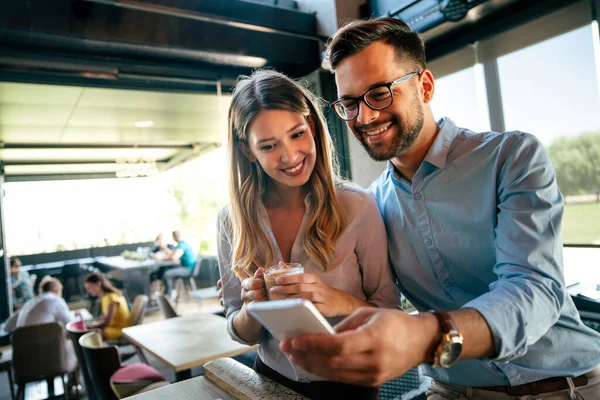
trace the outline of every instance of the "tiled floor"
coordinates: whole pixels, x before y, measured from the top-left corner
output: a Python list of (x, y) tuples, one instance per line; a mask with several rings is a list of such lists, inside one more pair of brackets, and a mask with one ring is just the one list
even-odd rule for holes
[[(182, 295), (177, 303), (176, 308), (177, 313), (182, 316), (188, 315), (200, 312), (218, 312), (222, 310), (220, 303), (218, 298), (199, 300)], [(46, 383), (36, 383), (28, 385), (25, 396), (26, 400), (37, 400), (47, 398)], [(175, 379), (174, 372), (152, 356), (146, 353), (149, 363), (158, 370), (172, 383)], [(11, 400), (7, 373), (0, 373), (0, 400)], [(148, 323), (160, 320), (164, 318), (160, 311), (155, 311), (147, 314), (144, 319), (144, 323)], [(196, 376), (202, 374), (202, 367), (192, 369), (192, 376)], [(57, 378), (55, 385), (56, 391), (62, 394), (62, 386)], [(140, 361), (137, 356), (125, 361), (125, 364), (135, 363)], [(81, 400), (87, 400), (88, 396), (83, 396)], [(63, 398), (62, 395), (54, 398), (59, 399)]]

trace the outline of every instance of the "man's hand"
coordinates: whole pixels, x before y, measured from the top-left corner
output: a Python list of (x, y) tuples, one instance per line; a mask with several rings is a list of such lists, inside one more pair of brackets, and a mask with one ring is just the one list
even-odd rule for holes
[(311, 301), (320, 312), (326, 317), (341, 316), (347, 316), (361, 306), (367, 306), (367, 303), (356, 298), (341, 290), (332, 287), (323, 282), (320, 277), (314, 274), (305, 273), (299, 274), (285, 275), (277, 278), (275, 283), (279, 286), (274, 286), (271, 290), (272, 294), (285, 295), (287, 299), (301, 298)]
[(280, 349), (289, 356), (291, 361), (306, 370), (327, 379), (371, 386), (376, 386), (403, 374), (410, 369), (426, 361), (430, 361), (435, 347), (441, 336), (441, 330), (436, 317), (429, 313), (412, 316), (400, 311), (375, 308), (361, 308), (334, 327), (338, 335), (321, 335), (307, 334), (298, 336), (292, 340), (286, 339), (280, 344)]

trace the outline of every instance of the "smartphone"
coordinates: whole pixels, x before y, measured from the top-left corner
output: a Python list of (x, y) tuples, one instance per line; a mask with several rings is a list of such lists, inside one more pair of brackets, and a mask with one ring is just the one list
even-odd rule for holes
[(285, 337), (290, 339), (303, 333), (334, 334), (336, 333), (329, 323), (310, 301), (302, 299), (287, 299), (280, 300), (250, 303), (247, 308), (248, 312), (266, 328), (277, 340), (282, 341)]

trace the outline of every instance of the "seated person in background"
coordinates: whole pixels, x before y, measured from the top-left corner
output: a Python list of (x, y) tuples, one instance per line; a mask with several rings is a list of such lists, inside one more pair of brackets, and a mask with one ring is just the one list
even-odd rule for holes
[(167, 255), (166, 259), (172, 260), (179, 263), (181, 267), (170, 269), (165, 272), (163, 276), (166, 286), (167, 294), (171, 294), (174, 288), (175, 279), (182, 277), (189, 277), (193, 271), (197, 258), (196, 254), (191, 247), (182, 237), (181, 233), (178, 231), (172, 231), (173, 238), (177, 245), (173, 251), (169, 250), (168, 248), (163, 249)]
[(18, 257), (10, 257), (11, 280), (12, 286), (13, 306), (15, 310), (17, 310), (34, 297), (34, 292), (29, 273), (20, 269), (22, 263)]
[(6, 322), (4, 329), (8, 331), (13, 331), (18, 328), (28, 326), (55, 322), (59, 322), (64, 326), (73, 319), (69, 312), (69, 309), (65, 301), (62, 297), (63, 286), (58, 279), (49, 277), (44, 279), (40, 282), (39, 289), (39, 295), (35, 297), (24, 305), (20, 310), (12, 314)]
[(113, 340), (121, 338), (121, 329), (130, 325), (130, 313), (127, 301), (120, 291), (112, 285), (108, 279), (99, 273), (90, 273), (84, 279), (84, 287), (89, 295), (95, 297), (99, 297), (102, 316), (87, 324), (88, 328), (101, 328), (104, 339)]
[[(150, 258), (158, 260), (163, 260), (167, 257), (167, 253), (171, 253), (175, 250), (175, 246), (165, 241), (164, 237), (161, 233), (156, 236), (155, 242), (155, 247), (151, 251)], [(151, 287), (151, 292), (154, 293), (160, 291), (161, 281), (165, 272), (173, 267), (167, 266), (162, 266), (156, 271), (151, 273), (150, 277)]]
[(163, 253), (167, 251), (171, 252), (175, 250), (176, 247), (172, 244), (166, 242), (161, 232), (160, 234), (158, 234), (155, 240), (155, 246), (151, 251), (151, 257), (154, 258), (159, 258), (164, 255), (159, 254), (163, 251)]

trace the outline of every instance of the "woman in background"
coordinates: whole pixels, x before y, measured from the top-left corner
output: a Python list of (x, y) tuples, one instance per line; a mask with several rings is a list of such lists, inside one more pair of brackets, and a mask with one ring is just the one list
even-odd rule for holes
[(102, 329), (103, 337), (108, 340), (113, 340), (121, 338), (121, 330), (126, 327), (130, 326), (130, 313), (127, 301), (120, 291), (112, 285), (108, 279), (99, 273), (90, 273), (84, 279), (84, 287), (89, 295), (100, 299), (100, 307), (103, 315), (95, 320), (86, 325), (90, 328), (97, 328)]

